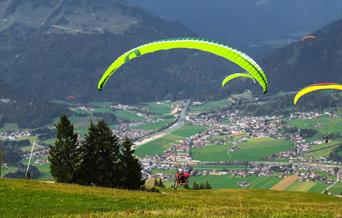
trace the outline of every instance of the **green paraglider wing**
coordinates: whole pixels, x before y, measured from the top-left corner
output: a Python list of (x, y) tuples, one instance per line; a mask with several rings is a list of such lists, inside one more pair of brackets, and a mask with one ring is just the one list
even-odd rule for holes
[(254, 78), (249, 74), (245, 73), (237, 73), (230, 75), (225, 78), (222, 82), (222, 87), (223, 87), (230, 81), (236, 78), (240, 77), (244, 77), (249, 78), (253, 80), (255, 82)]
[(106, 84), (108, 80), (121, 66), (130, 61), (140, 56), (158, 51), (164, 50), (175, 49), (193, 49), (211, 53), (224, 58), (235, 63), (248, 72), (252, 77), (256, 79), (263, 89), (264, 93), (266, 93), (268, 89), (268, 83), (267, 78), (260, 66), (252, 59), (245, 54), (230, 47), (219, 43), (204, 39), (192, 38), (176, 38), (172, 39), (168, 39), (154, 42), (142, 45), (131, 50), (125, 53), (116, 59), (109, 67), (102, 76), (98, 84), (98, 90), (102, 90)]

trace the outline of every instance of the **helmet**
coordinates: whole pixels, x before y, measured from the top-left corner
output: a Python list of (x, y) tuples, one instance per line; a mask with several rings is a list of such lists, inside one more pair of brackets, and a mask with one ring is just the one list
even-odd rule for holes
[(183, 169), (179, 168), (181, 169), (178, 169), (178, 172), (183, 172)]

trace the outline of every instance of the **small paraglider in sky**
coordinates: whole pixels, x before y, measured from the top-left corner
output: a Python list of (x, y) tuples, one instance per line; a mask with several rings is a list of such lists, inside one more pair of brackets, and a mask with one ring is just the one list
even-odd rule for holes
[(68, 101), (69, 100), (75, 100), (76, 98), (76, 96), (73, 96), (71, 95), (66, 97)]
[(307, 36), (306, 36), (302, 38), (302, 42), (304, 42), (308, 40), (309, 41), (316, 39), (317, 39), (317, 37), (313, 35), (309, 35)]

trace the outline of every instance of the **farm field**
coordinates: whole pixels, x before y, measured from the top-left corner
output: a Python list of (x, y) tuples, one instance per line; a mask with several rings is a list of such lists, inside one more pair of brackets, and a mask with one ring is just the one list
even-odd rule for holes
[(201, 105), (195, 106), (191, 106), (189, 111), (192, 112), (204, 112), (209, 111), (216, 110), (220, 108), (224, 107), (230, 104), (231, 102), (227, 99), (222, 99), (222, 100), (207, 102)]
[(285, 151), (291, 149), (293, 145), (291, 141), (285, 140), (279, 140), (271, 138), (254, 138), (256, 139), (251, 139), (246, 142), (239, 145), (240, 149), (236, 151), (230, 152), (229, 150), (232, 145), (214, 145), (216, 144), (209, 145), (203, 148), (196, 148), (192, 149), (192, 156), (194, 160), (209, 161), (234, 160), (261, 160), (265, 158), (274, 153)]
[[(320, 134), (325, 134), (340, 133), (342, 128), (342, 118), (332, 118), (325, 116), (323, 116), (323, 117), (311, 119), (303, 119), (291, 120), (289, 121), (289, 125), (294, 127), (301, 128), (313, 129), (317, 130)], [(318, 126), (315, 125), (320, 125)]]
[(306, 156), (311, 156), (316, 158), (323, 157), (329, 157), (330, 154), (333, 150), (334, 149), (340, 145), (341, 145), (342, 141), (342, 138), (338, 138), (337, 140), (333, 140), (326, 144), (326, 143), (315, 145), (310, 147), (310, 151), (306, 152), (305, 155)]
[(312, 193), (304, 193), (300, 194), (292, 192), (278, 192), (266, 190), (200, 190), (196, 191), (163, 189), (161, 193), (153, 193), (106, 188), (84, 187), (76, 185), (56, 184), (23, 180), (10, 180), (0, 179), (0, 197), (2, 201), (0, 205), (0, 214), (5, 217), (32, 217), (36, 216), (43, 217), (127, 217), (215, 217), (219, 214), (224, 217), (314, 217), (318, 214), (327, 217), (338, 217), (342, 215), (342, 199), (330, 196)]
[[(41, 175), (37, 180), (44, 180), (53, 181), (54, 179), (51, 174), (50, 169), (50, 165), (47, 163), (41, 164), (37, 164), (32, 161), (31, 162), (31, 166), (34, 166), (40, 171)], [(23, 160), (22, 162), (26, 167), (28, 163), (28, 160)]]
[(148, 112), (155, 113), (165, 115), (170, 113), (171, 109), (172, 102), (170, 101), (166, 101), (162, 102), (152, 102), (147, 104), (147, 109), (150, 111)]
[(186, 137), (196, 134), (204, 130), (204, 128), (202, 127), (186, 124), (186, 125), (175, 131), (170, 134), (163, 137), (142, 145), (136, 151), (136, 155), (140, 156), (141, 157), (148, 155), (155, 155), (162, 154), (165, 149), (166, 149), (173, 144), (178, 142), (182, 140)]
[(308, 191), (316, 185), (316, 183), (312, 181), (306, 181), (304, 182), (296, 181), (285, 189), (287, 191), (295, 191), (306, 192)]
[(245, 165), (196, 165), (198, 166), (194, 166), (193, 169), (198, 170), (241, 170), (246, 169), (249, 167)]
[(290, 191), (307, 192), (313, 192), (320, 193), (326, 189), (329, 185), (326, 184), (322, 182), (304, 181), (297, 181), (295, 182), (285, 189), (285, 191)]
[(165, 149), (175, 143), (178, 142), (184, 138), (170, 134), (168, 135), (163, 137), (155, 140), (151, 142), (144, 144), (137, 149), (135, 154), (140, 157), (146, 156), (147, 155), (151, 156), (154, 155), (162, 154)]
[(272, 187), (270, 188), (273, 190), (281, 191), (285, 190), (294, 183), (295, 183), (298, 177), (296, 176), (289, 176), (285, 178), (280, 181)]
[(15, 131), (19, 130), (19, 128), (17, 124), (18, 123), (5, 123), (3, 127), (1, 129), (0, 127), (0, 132), (8, 132)]
[(118, 110), (114, 112), (115, 116), (119, 119), (131, 121), (141, 121), (145, 119), (141, 116), (139, 116), (135, 113), (130, 111), (124, 110)]
[(248, 189), (269, 189), (283, 179), (278, 177), (272, 176), (270, 177), (260, 177), (252, 182), (251, 183), (247, 188)]
[(327, 191), (335, 195), (342, 195), (342, 183), (341, 181), (339, 182), (331, 188)]
[(171, 124), (171, 123), (175, 121), (175, 119), (170, 118), (162, 121), (151, 123), (144, 124), (134, 127), (134, 129), (150, 130), (155, 131), (156, 131)]
[(191, 137), (189, 136), (195, 135), (207, 129), (206, 128), (206, 127), (192, 125), (190, 124), (185, 124), (184, 126), (179, 129), (172, 132), (172, 135), (174, 135), (186, 138), (187, 137)]
[(177, 171), (177, 169), (170, 169), (166, 170), (158, 169), (153, 169), (151, 173), (154, 174), (159, 173), (163, 173), (165, 175), (175, 175)]
[[(69, 119), (72, 124), (74, 125), (75, 131), (77, 133), (81, 135), (85, 135), (87, 132), (90, 124), (90, 120), (96, 121), (100, 118), (94, 117), (87, 117), (71, 116)], [(54, 122), (57, 123), (58, 121)]]
[[(247, 182), (251, 185), (246, 188), (251, 189), (268, 189), (270, 188), (280, 180), (276, 177), (262, 177), (254, 176), (242, 177), (238, 176), (234, 177), (229, 175), (220, 176), (220, 175), (208, 175), (204, 176), (196, 176), (190, 177), (190, 186), (194, 182), (198, 183), (202, 183), (209, 182), (213, 189), (244, 189), (238, 185), (238, 183), (243, 181)], [(171, 186), (173, 181), (171, 182), (171, 184), (169, 180), (166, 184), (168, 185), (167, 187)]]

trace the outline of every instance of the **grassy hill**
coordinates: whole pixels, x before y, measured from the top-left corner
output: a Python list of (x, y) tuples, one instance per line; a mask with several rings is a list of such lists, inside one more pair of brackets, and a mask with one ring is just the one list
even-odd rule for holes
[(75, 185), (53, 184), (40, 182), (20, 180), (8, 180), (0, 179), (0, 213), (2, 217), (73, 217), (340, 217), (342, 213), (342, 199), (324, 195), (308, 193), (246, 190), (213, 190), (207, 191), (171, 190), (167, 189), (159, 193), (151, 193), (104, 188), (84, 187)]

